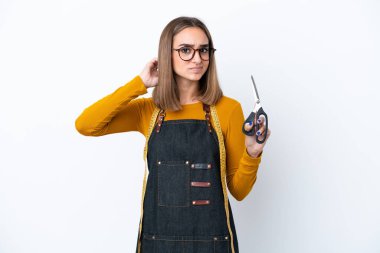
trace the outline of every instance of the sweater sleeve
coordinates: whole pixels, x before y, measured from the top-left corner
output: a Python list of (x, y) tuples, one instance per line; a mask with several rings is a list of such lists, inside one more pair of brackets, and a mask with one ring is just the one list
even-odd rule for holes
[(245, 120), (241, 105), (238, 103), (233, 110), (228, 121), (228, 126), (226, 134), (226, 162), (227, 166), (226, 170), (227, 184), (230, 193), (239, 201), (243, 200), (250, 192), (256, 180), (257, 173), (263, 152), (261, 152), (257, 158), (251, 157), (247, 152), (245, 145), (245, 136), (242, 130), (242, 126)]
[(132, 131), (136, 131), (143, 132), (141, 120), (145, 98), (134, 99), (139, 96), (147, 93), (147, 89), (139, 75), (138, 75), (130, 81), (117, 89), (112, 93), (99, 100), (85, 109), (83, 111), (75, 121), (75, 126), (78, 132), (86, 136), (100, 136), (113, 133)]

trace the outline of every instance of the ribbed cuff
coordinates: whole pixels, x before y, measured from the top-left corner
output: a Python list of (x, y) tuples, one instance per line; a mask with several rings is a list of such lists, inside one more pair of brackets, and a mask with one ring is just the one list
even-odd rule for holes
[(258, 157), (255, 158), (250, 156), (248, 153), (246, 148), (245, 147), (244, 152), (242, 158), (241, 158), (243, 163), (246, 165), (251, 166), (255, 166), (259, 165), (261, 161), (262, 155), (263, 152), (260, 153)]

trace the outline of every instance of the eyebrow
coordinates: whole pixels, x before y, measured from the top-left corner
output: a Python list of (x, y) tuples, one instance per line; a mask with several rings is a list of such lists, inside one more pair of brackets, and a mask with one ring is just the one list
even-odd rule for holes
[[(194, 46), (194, 44), (189, 44), (183, 43), (178, 46)], [(208, 42), (207, 44), (203, 44), (199, 46), (205, 47), (203, 46), (209, 46)]]

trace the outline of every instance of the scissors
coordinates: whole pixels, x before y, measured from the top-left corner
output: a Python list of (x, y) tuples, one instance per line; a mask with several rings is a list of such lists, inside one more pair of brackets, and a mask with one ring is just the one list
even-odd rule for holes
[[(260, 101), (256, 86), (252, 74), (251, 77), (253, 84), (254, 92), (257, 98), (253, 110), (243, 124), (242, 130), (245, 135), (251, 136), (255, 134), (259, 129), (260, 126), (254, 118), (259, 119), (262, 114), (265, 119), (265, 134), (263, 140), (259, 140), (259, 136), (256, 135), (256, 141), (261, 144), (264, 143), (265, 140), (267, 136), (268, 124), (268, 120), (267, 115), (264, 111), (260, 103)], [(250, 131), (246, 131), (244, 127), (246, 123), (250, 122), (249, 121), (253, 122), (254, 126), (253, 127)]]

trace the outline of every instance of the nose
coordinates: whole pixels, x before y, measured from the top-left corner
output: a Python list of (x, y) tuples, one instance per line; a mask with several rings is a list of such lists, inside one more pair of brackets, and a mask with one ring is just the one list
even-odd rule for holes
[(198, 50), (196, 50), (194, 56), (192, 60), (193, 62), (198, 63), (202, 62), (202, 60), (200, 56), (200, 51)]

